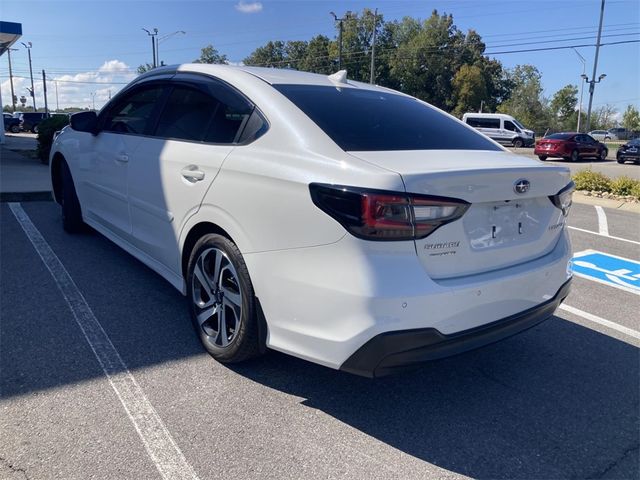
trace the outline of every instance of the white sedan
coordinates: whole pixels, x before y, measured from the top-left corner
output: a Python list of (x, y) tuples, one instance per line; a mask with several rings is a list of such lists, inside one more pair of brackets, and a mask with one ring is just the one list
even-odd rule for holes
[(573, 188), (568, 169), (513, 154), (453, 117), (417, 99), (389, 89), (347, 80), (345, 71), (326, 76), (288, 70), (193, 64), (153, 69), (130, 83), (99, 112), (77, 113), (54, 142), (50, 158), (52, 186), (67, 232), (79, 232), (86, 223), (160, 274), (186, 296), (195, 329), (208, 353), (221, 362), (238, 362), (273, 348), (326, 366), (368, 376), (384, 375), (414, 364), (466, 351), (517, 333), (547, 319), (569, 292), (571, 248), (565, 226)]

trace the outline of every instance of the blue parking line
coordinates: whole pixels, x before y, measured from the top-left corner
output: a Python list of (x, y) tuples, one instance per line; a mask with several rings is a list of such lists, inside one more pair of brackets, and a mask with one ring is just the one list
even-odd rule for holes
[(572, 261), (572, 267), (574, 275), (584, 278), (616, 288), (640, 295), (640, 262), (624, 258), (593, 250), (587, 250), (574, 254)]

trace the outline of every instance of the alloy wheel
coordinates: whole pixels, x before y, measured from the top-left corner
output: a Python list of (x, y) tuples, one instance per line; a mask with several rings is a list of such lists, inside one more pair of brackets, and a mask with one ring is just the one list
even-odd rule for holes
[(242, 303), (243, 295), (237, 272), (226, 253), (217, 248), (210, 248), (202, 251), (195, 264), (192, 279), (192, 301), (194, 302), (197, 322), (208, 339), (214, 346), (224, 348), (230, 345), (235, 339), (240, 327), (242, 315)]

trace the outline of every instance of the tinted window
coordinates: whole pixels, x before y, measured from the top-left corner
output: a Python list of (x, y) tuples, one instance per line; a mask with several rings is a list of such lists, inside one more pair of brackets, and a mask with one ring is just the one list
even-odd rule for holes
[(163, 91), (163, 86), (152, 86), (135, 90), (134, 92), (127, 94), (110, 109), (105, 118), (103, 126), (103, 130), (122, 133), (143, 134), (145, 131), (157, 102), (160, 98)]
[(518, 128), (510, 121), (506, 120), (504, 122), (504, 128), (507, 130), (511, 131), (518, 132)]
[(487, 128), (500, 129), (500, 119), (496, 118), (467, 117), (466, 123), (475, 128)]
[(568, 133), (555, 133), (557, 134), (552, 134), (545, 137), (545, 138), (549, 139), (568, 140), (572, 138), (574, 134)]
[(304, 85), (273, 85), (309, 117), (338, 145), (345, 151), (381, 151), (404, 150), (453, 149), (488, 150), (502, 150), (483, 136), (471, 130), (436, 110), (412, 98), (397, 94), (352, 88), (340, 88), (328, 86)]
[(172, 91), (162, 112), (155, 132), (155, 136), (196, 141), (202, 141), (210, 127), (216, 111), (220, 107), (220, 103), (208, 95), (198, 90), (179, 86)]

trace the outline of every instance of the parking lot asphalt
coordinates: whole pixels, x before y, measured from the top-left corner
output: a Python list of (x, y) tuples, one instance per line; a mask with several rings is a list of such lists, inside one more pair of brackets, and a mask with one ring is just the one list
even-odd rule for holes
[[(22, 203), (22, 208), (66, 270), (138, 386), (142, 397), (152, 406), (194, 475), (200, 478), (343, 478), (368, 479), (461, 478), (512, 479), (589, 478), (634, 479), (640, 477), (640, 337), (639, 328), (640, 295), (577, 277), (566, 304), (592, 316), (588, 317), (563, 310), (533, 329), (496, 344), (463, 355), (427, 364), (412, 372), (374, 380), (352, 376), (274, 352), (244, 364), (223, 367), (205, 354), (191, 327), (184, 298), (165, 281), (96, 232), (70, 236), (61, 229), (58, 207), (51, 202)], [(55, 282), (7, 204), (0, 204), (1, 317), (0, 329), (0, 478), (67, 478), (161, 478), (161, 458), (153, 457), (131, 419), (127, 401), (119, 398)], [(593, 206), (575, 204), (568, 221), (575, 252), (590, 249), (640, 261), (640, 217), (635, 213), (604, 210), (609, 237), (601, 233), (604, 225)]]

